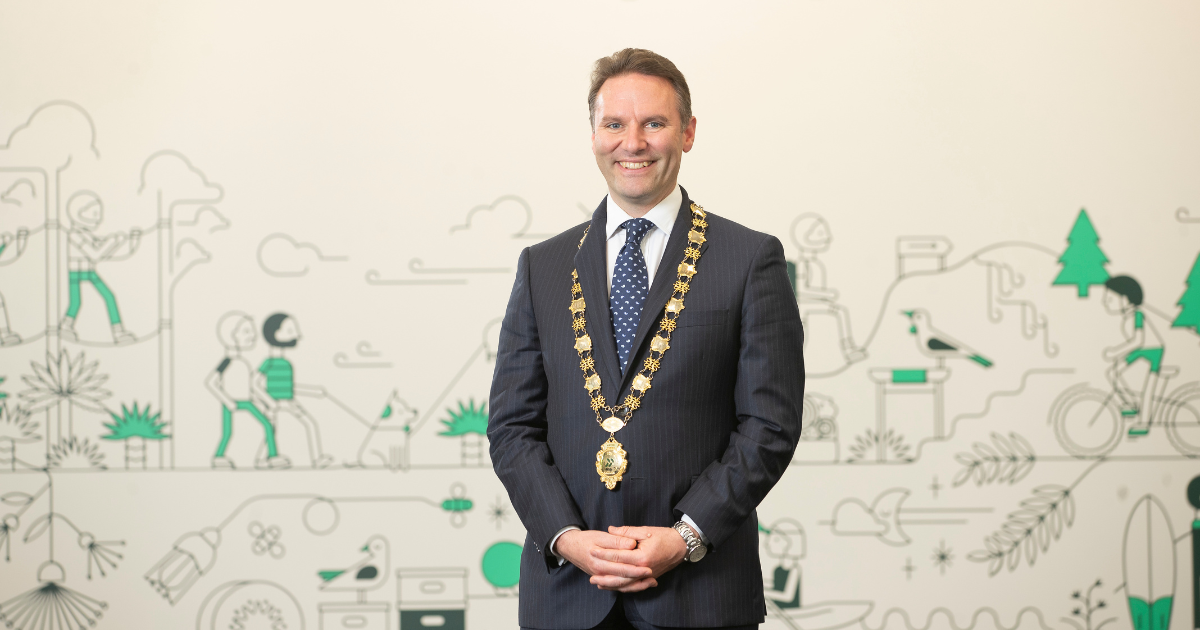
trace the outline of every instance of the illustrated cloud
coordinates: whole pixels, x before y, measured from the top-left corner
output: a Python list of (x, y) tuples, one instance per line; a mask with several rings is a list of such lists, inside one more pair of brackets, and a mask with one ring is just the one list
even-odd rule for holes
[(306, 275), (314, 264), (326, 262), (343, 262), (349, 258), (342, 256), (326, 256), (315, 244), (299, 242), (289, 235), (282, 233), (273, 233), (264, 238), (257, 249), (257, 260), (259, 265), (267, 274), (277, 277), (298, 277)]
[(541, 238), (548, 235), (536, 235), (528, 232), (533, 219), (532, 209), (524, 199), (514, 195), (503, 195), (489, 204), (479, 205), (469, 210), (463, 223), (450, 228), (450, 234), (466, 231), (478, 232), (490, 236), (507, 234), (512, 238)]
[(876, 535), (883, 534), (888, 528), (888, 524), (876, 518), (868, 506), (856, 499), (850, 499), (838, 505), (833, 517), (833, 532), (842, 535)]

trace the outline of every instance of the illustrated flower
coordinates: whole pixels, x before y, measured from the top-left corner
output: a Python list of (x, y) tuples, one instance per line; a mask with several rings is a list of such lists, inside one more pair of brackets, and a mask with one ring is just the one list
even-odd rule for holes
[(50, 560), (39, 569), (40, 586), (0, 603), (0, 621), (8, 628), (19, 630), (71, 630), (93, 626), (107, 608), (107, 604), (77, 592), (60, 584), (63, 579), (62, 566)]
[(93, 445), (85, 438), (72, 437), (62, 439), (59, 444), (53, 446), (49, 457), (49, 467), (56, 469), (75, 469), (84, 468), (107, 469), (103, 462), (104, 454), (99, 452), (98, 445)]
[(176, 541), (173, 547), (145, 576), (150, 585), (173, 605), (186, 594), (196, 581), (210, 570), (215, 562), (217, 549), (221, 541), (220, 532), (214, 528), (207, 528), (199, 532), (193, 532), (186, 534)]
[(93, 564), (102, 577), (107, 577), (103, 565), (108, 564), (112, 569), (117, 567), (116, 561), (123, 559), (123, 555), (114, 551), (112, 547), (125, 545), (125, 541), (96, 541), (92, 534), (86, 532), (79, 534), (78, 545), (88, 553), (88, 580), (92, 579)]

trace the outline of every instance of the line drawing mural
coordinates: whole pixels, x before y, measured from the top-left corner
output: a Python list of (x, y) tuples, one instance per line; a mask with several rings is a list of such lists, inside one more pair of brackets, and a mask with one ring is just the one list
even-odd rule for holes
[[(171, 111), (172, 126), (130, 126), (130, 112), (152, 106), (139, 97), (116, 101), (81, 82), (65, 99), (0, 106), (0, 578), (0, 622), (23, 630), (94, 627), (294, 628), (392, 630), (508, 627), (516, 615), (524, 529), (490, 468), (486, 426), (500, 325), (520, 249), (590, 218), (596, 203), (483, 156), (441, 154), (408, 129), (395, 151), (420, 156), (420, 170), (395, 174), (392, 157), (346, 152), (346, 168), (290, 159), (287, 148), (226, 117), (220, 97), (193, 100), (212, 120)], [(790, 199), (768, 189), (769, 207), (746, 206), (717, 179), (697, 186), (789, 246), (786, 263), (806, 329), (804, 428), (790, 470), (759, 511), (767, 630), (1143, 630), (1169, 630), (1200, 618), (1200, 476), (1200, 266), (1193, 183), (1131, 178), (1120, 195), (1093, 179), (1077, 187), (1066, 170), (1045, 191), (1007, 184), (979, 196), (898, 189), (876, 199), (875, 184)], [(1079, 135), (1080, 170), (1114, 168), (1082, 154), (1096, 148)], [(1024, 584), (1066, 584), (1060, 589), (1021, 590)], [(996, 164), (963, 162), (991, 177)], [(296, 177), (315, 165), (326, 179)]]

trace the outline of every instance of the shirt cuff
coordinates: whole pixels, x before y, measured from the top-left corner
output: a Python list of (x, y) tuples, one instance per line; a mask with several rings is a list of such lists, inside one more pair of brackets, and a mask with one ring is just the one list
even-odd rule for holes
[(560, 536), (568, 531), (581, 529), (577, 526), (569, 525), (559, 530), (552, 539), (549, 545), (549, 549), (552, 554), (558, 561), (558, 565), (561, 566), (566, 563), (566, 559), (556, 551), (556, 543)]
[(699, 534), (701, 541), (706, 547), (710, 545), (709, 541), (701, 529), (687, 514), (683, 514), (681, 519)]

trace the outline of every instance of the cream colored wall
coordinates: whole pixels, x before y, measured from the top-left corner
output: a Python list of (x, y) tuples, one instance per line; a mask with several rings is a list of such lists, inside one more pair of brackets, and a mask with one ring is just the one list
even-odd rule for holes
[[(788, 473), (760, 508), (768, 588), (777, 565), (801, 571), (801, 609), (769, 615), (768, 628), (1067, 628), (1132, 627), (1128, 595), (1175, 596), (1170, 629), (1192, 628), (1192, 519), (1184, 489), (1198, 473), (1200, 411), (1200, 357), (1195, 329), (1172, 326), (1200, 247), (1200, 6), (1193, 2), (867, 2), (709, 3), (631, 0), (578, 2), (126, 3), (4, 3), (0, 41), (0, 232), (29, 237), (0, 251), (0, 290), (13, 335), (0, 350), (4, 417), (0, 420), (1, 618), (27, 629), (60, 627), (28, 618), (50, 582), (87, 597), (77, 608), (103, 628), (227, 627), (240, 610), (247, 628), (274, 616), (289, 628), (398, 627), (402, 612), (480, 629), (514, 627), (517, 605), (506, 554), (525, 534), (486, 458), (486, 437), (439, 435), (454, 416), (483, 418), (496, 335), (520, 249), (585, 220), (606, 191), (589, 152), (585, 97), (591, 61), (628, 45), (668, 55), (688, 75), (699, 125), (696, 147), (685, 159), (680, 181), (706, 209), (781, 238), (793, 263), (815, 256), (836, 298), (800, 284), (806, 324), (810, 431)], [(303, 337), (287, 356), (316, 396), (301, 398), (333, 463), (314, 469), (302, 423), (285, 415), (274, 423), (291, 470), (256, 470), (263, 429), (246, 413), (235, 414), (228, 454), (237, 470), (212, 469), (221, 430), (221, 405), (203, 384), (224, 357), (216, 323), (232, 310), (247, 313), (257, 328), (275, 311), (291, 314)], [(1069, 404), (1081, 384), (1107, 395), (1102, 350), (1123, 341), (1122, 317), (1105, 312), (1103, 287), (1052, 286), (1081, 207), (1098, 233), (1108, 274), (1134, 276), (1145, 290), (1145, 321), (1164, 338), (1165, 365), (1179, 367), (1145, 438), (1106, 423), (1117, 406)], [(101, 295), (84, 282), (74, 342), (58, 334), (68, 301), (68, 206), (83, 190), (103, 201), (99, 235), (141, 233), (140, 246), (96, 265), (136, 343), (115, 346)], [(116, 440), (104, 425), (136, 402), (166, 423), (161, 440)], [(919, 351), (929, 333), (970, 346), (994, 365), (928, 356)], [(347, 587), (317, 574), (364, 563), (377, 567), (377, 576)], [(1076, 437), (1105, 447), (1079, 458), (1071, 427), (1093, 408), (1102, 420)], [(1087, 620), (1072, 616), (1074, 590), (1106, 603)], [(893, 383), (894, 370), (924, 370), (925, 384)], [(267, 353), (261, 331), (245, 358), (256, 369)], [(902, 310), (929, 313), (916, 336)]]

